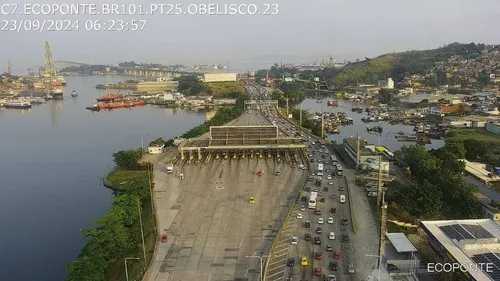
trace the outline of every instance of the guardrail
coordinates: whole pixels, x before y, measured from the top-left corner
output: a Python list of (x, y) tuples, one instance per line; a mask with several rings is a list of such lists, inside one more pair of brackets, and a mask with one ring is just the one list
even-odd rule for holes
[(353, 233), (356, 233), (357, 227), (357, 222), (355, 216), (355, 211), (354, 213), (352, 198), (350, 189), (348, 181), (346, 176), (344, 174), (344, 179), (346, 186), (349, 203), (349, 207), (351, 216), (350, 215), (351, 221), (351, 226)]

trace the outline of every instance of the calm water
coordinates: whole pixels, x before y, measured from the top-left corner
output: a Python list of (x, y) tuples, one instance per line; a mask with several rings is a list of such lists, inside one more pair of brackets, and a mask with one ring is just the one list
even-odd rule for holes
[[(62, 280), (66, 273), (64, 265), (75, 259), (84, 243), (79, 229), (93, 227), (93, 220), (98, 218), (100, 213), (106, 213), (112, 196), (111, 192), (100, 184), (100, 180), (113, 166), (111, 153), (123, 149), (140, 148), (142, 136), (147, 144), (156, 137), (172, 138), (203, 122), (205, 118), (204, 113), (149, 107), (138, 108), (131, 110), (124, 109), (110, 112), (92, 113), (84, 109), (93, 100), (107, 91), (95, 90), (95, 85), (116, 82), (124, 77), (67, 77), (68, 86), (65, 91), (65, 101), (52, 101), (42, 105), (36, 105), (30, 110), (0, 109), (0, 173), (1, 177), (0, 192), (0, 280), (19, 281), (53, 281)], [(69, 97), (73, 89), (80, 95), (76, 98)]]
[[(398, 142), (394, 134), (402, 131), (408, 134), (413, 134), (413, 126), (401, 125), (392, 125), (387, 122), (365, 123), (361, 121), (362, 117), (366, 116), (366, 113), (359, 114), (361, 113), (352, 112), (350, 108), (357, 107), (365, 107), (358, 103), (354, 103), (350, 101), (343, 100), (339, 100), (339, 107), (328, 107), (326, 104), (328, 99), (333, 99), (331, 98), (325, 98), (323, 103), (317, 103), (315, 99), (306, 99), (302, 104), (302, 108), (311, 110), (314, 113), (318, 111), (333, 112), (344, 112), (354, 120), (353, 125), (349, 126), (340, 127), (340, 134), (334, 135), (330, 135), (328, 138), (342, 144), (343, 138), (347, 138), (352, 136), (356, 136), (359, 131), (360, 138), (367, 140), (369, 144), (383, 145), (393, 151), (399, 149), (405, 145), (414, 145), (416, 142)], [(373, 134), (366, 131), (368, 126), (381, 126), (384, 130), (382, 134)], [(430, 149), (442, 147), (444, 144), (444, 140), (432, 140), (432, 144), (427, 144), (426, 148)]]

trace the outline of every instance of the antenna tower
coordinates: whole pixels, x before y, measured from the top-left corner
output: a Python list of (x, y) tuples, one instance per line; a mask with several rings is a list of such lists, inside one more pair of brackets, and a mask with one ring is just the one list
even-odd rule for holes
[(8, 73), (10, 77), (12, 74), (12, 69), (10, 60), (9, 59), (8, 68)]
[(53, 82), (57, 81), (57, 73), (53, 57), (52, 58), (51, 48), (47, 40), (45, 43), (45, 76), (49, 78), (50, 78), (51, 82)]

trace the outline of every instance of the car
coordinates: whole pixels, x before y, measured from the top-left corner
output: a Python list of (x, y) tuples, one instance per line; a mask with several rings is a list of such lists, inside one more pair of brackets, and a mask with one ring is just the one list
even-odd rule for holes
[(313, 177), (317, 175), (313, 172), (314, 173), (311, 173), (312, 178)]
[(298, 213), (296, 217), (298, 219), (302, 219), (303, 217), (304, 216), (300, 213)]
[(329, 217), (327, 222), (329, 223), (327, 224), (333, 224), (334, 222), (334, 221), (333, 217)]
[(336, 208), (331, 208), (330, 211), (333, 215), (334, 214), (336, 213)]
[(314, 163), (314, 159), (310, 159), (311, 164), (313, 161)]
[(329, 232), (328, 238), (330, 239), (328, 240), (335, 240), (335, 233), (333, 232)]
[(322, 192), (318, 192), (318, 196), (323, 196), (323, 193)]
[(317, 227), (316, 229), (316, 233), (319, 234), (323, 233), (322, 232), (322, 228), (321, 227)]
[[(313, 181), (313, 177), (311, 175), (309, 178), (309, 181)], [(306, 189), (306, 191), (307, 191), (307, 190)]]
[(320, 202), (325, 202), (326, 200), (323, 196), (321, 199), (320, 197)]
[(330, 176), (329, 174), (327, 177), (328, 180), (331, 180), (332, 178), (331, 174)]
[(321, 215), (322, 214), (321, 210), (317, 209), (315, 211), (316, 216), (317, 215)]
[[(308, 186), (307, 186), (303, 189), (307, 192), (309, 192), (310, 191), (310, 187)], [(312, 177), (309, 179), (312, 180)]]
[(310, 222), (309, 221), (305, 221), (304, 226), (306, 228), (310, 228)]
[(326, 185), (323, 189), (324, 192), (328, 192), (329, 190), (329, 189)]
[(348, 226), (348, 221), (346, 217), (343, 217), (342, 220), (342, 225), (346, 226), (347, 224)]
[(316, 260), (322, 260), (323, 256), (322, 258), (322, 253), (320, 252), (314, 252), (314, 256)]
[(314, 237), (314, 244), (317, 245), (321, 245), (321, 238), (319, 237)]
[(287, 266), (292, 267), (296, 266), (295, 265), (295, 259), (293, 258), (289, 258), (287, 261)]
[(336, 276), (334, 275), (329, 275), (323, 280), (330, 281), (336, 281)]
[(340, 252), (335, 252), (334, 251), (333, 256), (335, 260), (340, 260), (341, 259), (341, 255)]
[(331, 194), (330, 198), (332, 199), (336, 199), (336, 194)]
[(330, 270), (334, 271), (338, 270), (338, 264), (335, 262), (330, 262), (329, 265)]
[(319, 224), (323, 224), (324, 223), (323, 218), (318, 218), (317, 224), (318, 223)]
[(301, 201), (307, 201), (307, 197), (306, 196), (302, 196), (301, 199)]
[(298, 237), (292, 237), (291, 242), (292, 245), (297, 245), (298, 243)]
[(311, 234), (308, 234), (308, 233), (304, 235), (304, 240), (307, 241), (311, 241)]
[(280, 176), (280, 172), (278, 171), (276, 172), (275, 173), (276, 176)]
[(168, 235), (167, 234), (163, 234), (161, 238), (162, 243), (167, 243), (168, 241)]
[(326, 247), (326, 251), (331, 252), (333, 251), (333, 247), (331, 245), (327, 245)]
[(306, 266), (308, 265), (308, 261), (307, 257), (303, 256), (301, 259), (301, 266)]
[(319, 192), (319, 188), (316, 188), (312, 191), (316, 192)]
[(342, 234), (342, 242), (350, 242), (350, 237), (348, 235), (344, 234), (343, 236)]
[(335, 184), (332, 182), (327, 183), (330, 185), (331, 185)]
[(301, 206), (300, 209), (301, 211), (305, 211), (305, 206)]
[(314, 270), (314, 274), (317, 276), (321, 276), (322, 274), (322, 269), (320, 267), (316, 267)]
[(355, 273), (355, 269), (353, 264), (351, 262), (348, 266), (348, 272), (349, 274), (353, 274)]
[(340, 186), (339, 189), (339, 191), (343, 191), (346, 189), (342, 186)]
[(296, 168), (296, 166), (297, 165), (293, 164), (292, 163), (291, 168)]

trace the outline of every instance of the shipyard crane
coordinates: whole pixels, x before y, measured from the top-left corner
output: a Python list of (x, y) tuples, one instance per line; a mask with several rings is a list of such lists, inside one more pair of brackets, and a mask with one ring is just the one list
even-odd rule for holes
[(52, 56), (51, 49), (50, 45), (49, 44), (47, 40), (45, 43), (45, 77), (50, 79), (50, 83), (54, 86), (59, 86), (60, 84), (58, 78), (54, 60)]

